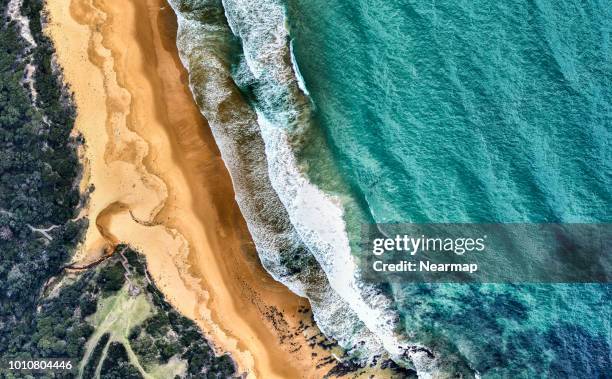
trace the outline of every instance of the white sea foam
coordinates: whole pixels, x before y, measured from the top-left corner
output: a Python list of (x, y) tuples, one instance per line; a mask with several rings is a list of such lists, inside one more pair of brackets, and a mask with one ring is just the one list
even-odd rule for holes
[[(264, 266), (274, 278), (284, 283), (293, 291), (310, 299), (315, 318), (321, 330), (357, 354), (373, 356), (387, 351), (397, 362), (409, 364), (411, 360), (423, 378), (436, 370), (436, 363), (427, 350), (406, 340), (398, 331), (400, 323), (391, 300), (375, 288), (360, 281), (349, 245), (342, 204), (339, 199), (322, 191), (309, 181), (299, 167), (292, 145), (309, 126), (310, 108), (303, 81), (298, 80), (299, 71), (290, 50), (283, 5), (277, 1), (223, 0), (224, 11), (233, 33), (240, 38), (244, 53), (244, 64), (239, 66), (236, 80), (243, 80), (253, 89), (257, 114), (245, 103), (238, 100), (230, 73), (230, 62), (219, 45), (229, 42), (224, 24), (203, 23), (201, 15), (211, 5), (195, 6), (193, 1), (169, 0), (177, 14), (179, 27), (177, 41), (182, 62), (189, 71), (192, 91), (211, 127), (234, 183), (237, 201), (246, 220)], [(286, 63), (291, 60), (295, 66)]]
[[(386, 350), (399, 362), (405, 354), (411, 355), (413, 351), (422, 351), (410, 345), (398, 331), (400, 327), (399, 318), (394, 309), (391, 300), (374, 287), (359, 280), (354, 259), (351, 253), (341, 201), (325, 193), (312, 184), (300, 170), (290, 142), (292, 136), (305, 130), (310, 119), (309, 111), (306, 99), (300, 97), (292, 87), (300, 85), (292, 69), (285, 63), (287, 54), (291, 55), (287, 42), (289, 40), (283, 5), (274, 0), (254, 2), (242, 0), (223, 0), (225, 11), (231, 28), (241, 39), (247, 64), (262, 88), (261, 93), (273, 95), (275, 101), (257, 100), (258, 121), (265, 143), (269, 174), (272, 184), (288, 213), (293, 225), (324, 271), (332, 288), (348, 303), (366, 327), (378, 337)], [(427, 364), (420, 355), (413, 357), (421, 364)]]
[[(420, 377), (425, 378), (440, 370), (426, 348), (420, 345), (410, 343), (404, 336), (398, 333), (400, 320), (390, 300), (374, 287), (360, 281), (357, 273), (355, 260), (351, 253), (343, 215), (343, 210), (339, 200), (323, 192), (310, 182), (300, 171), (289, 143), (287, 133), (284, 129), (273, 127), (260, 112), (258, 118), (266, 144), (266, 152), (269, 163), (270, 178), (288, 212), (292, 223), (323, 269), (333, 290), (342, 297), (368, 329), (377, 336), (384, 348), (395, 361), (405, 363), (405, 357), (409, 357)], [(347, 338), (353, 331), (349, 329), (339, 329), (335, 337)], [(317, 310), (322, 313), (327, 312), (324, 308)]]
[(311, 95), (307, 89), (305, 81), (300, 71), (294, 52), (294, 43), (292, 39), (289, 46), (290, 48), (290, 53), (291, 61), (294, 73), (299, 87), (306, 96), (307, 96)]
[[(386, 355), (377, 338), (367, 329), (345, 301), (331, 288), (324, 273), (302, 242), (300, 237), (291, 224), (284, 208), (270, 184), (264, 148), (255, 114), (246, 103), (235, 100), (235, 88), (229, 79), (229, 66), (215, 44), (224, 43), (223, 33), (231, 34), (229, 30), (224, 31), (222, 26), (201, 23), (194, 15), (177, 12), (179, 28), (177, 38), (181, 60), (190, 73), (190, 83), (192, 91), (210, 125), (234, 184), (237, 200), (254, 240), (263, 265), (275, 279), (285, 284), (294, 292), (310, 299), (316, 321), (325, 334), (336, 338), (340, 344), (358, 355), (365, 356), (371, 354)], [(175, 10), (180, 9), (178, 0), (172, 0), (171, 4)], [(298, 271), (291, 264), (300, 266)], [(299, 261), (292, 262), (297, 256)]]

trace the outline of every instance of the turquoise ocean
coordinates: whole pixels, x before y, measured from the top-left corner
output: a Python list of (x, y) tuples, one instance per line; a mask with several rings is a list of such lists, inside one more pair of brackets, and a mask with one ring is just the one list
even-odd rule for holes
[(534, 1), (264, 0), (170, 0), (180, 22), (177, 42), (195, 97), (214, 134), (233, 179), (238, 201), (265, 267), (278, 280), (310, 301), (319, 327), (362, 363), (384, 355), (421, 376), (504, 378), (603, 378), (612, 376), (612, 287), (608, 284), (413, 284), (393, 282), (373, 285), (362, 281), (354, 263), (362, 223), (610, 223), (612, 219), (612, 1)]

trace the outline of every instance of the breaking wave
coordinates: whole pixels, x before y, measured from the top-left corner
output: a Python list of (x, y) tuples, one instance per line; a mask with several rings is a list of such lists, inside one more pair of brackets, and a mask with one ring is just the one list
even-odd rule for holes
[(297, 156), (308, 138), (312, 123), (312, 104), (293, 55), (283, 4), (276, 0), (256, 1), (239, 0), (209, 1), (170, 0), (170, 4), (177, 14), (179, 26), (177, 40), (181, 60), (189, 73), (191, 90), (204, 116), (208, 120), (234, 184), (237, 200), (253, 238), (263, 265), (275, 279), (283, 283), (294, 292), (310, 300), (315, 319), (322, 332), (336, 340), (352, 355), (366, 361), (379, 357), (390, 357), (400, 365), (416, 368), (421, 376), (443, 370), (440, 356), (426, 347), (411, 343), (403, 333), (399, 315), (390, 296), (380, 289), (360, 280), (347, 233), (345, 206), (353, 201), (348, 193), (334, 194), (323, 191), (309, 180)]
[[(366, 358), (372, 353), (380, 356), (386, 355), (377, 337), (367, 329), (348, 303), (332, 289), (325, 274), (290, 221), (287, 212), (269, 180), (264, 140), (261, 135), (256, 114), (241, 94), (232, 77), (232, 68), (237, 62), (233, 59), (237, 46), (223, 15), (223, 8), (214, 2), (198, 4), (176, 1), (170, 1), (177, 14), (179, 27), (177, 39), (181, 60), (189, 72), (191, 89), (203, 115), (207, 118), (232, 178), (238, 203), (254, 240), (262, 263), (274, 278), (288, 286), (293, 292), (310, 300), (315, 318), (323, 333), (333, 337), (343, 346), (358, 356)], [(350, 330), (354, 333), (346, 334)]]

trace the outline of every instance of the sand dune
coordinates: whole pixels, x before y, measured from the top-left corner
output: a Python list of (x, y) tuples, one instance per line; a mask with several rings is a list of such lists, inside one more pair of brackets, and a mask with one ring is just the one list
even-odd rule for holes
[(320, 377), (330, 366), (315, 367), (331, 354), (318, 347), (310, 348), (305, 339), (320, 333), (312, 324), (307, 302), (274, 281), (261, 267), (243, 219), (235, 203), (231, 182), (211, 134), (193, 101), (186, 82), (187, 77), (178, 59), (175, 44), (176, 23), (171, 10), (162, 0), (101, 1), (93, 0), (49, 0), (47, 6), (50, 18), (47, 30), (56, 45), (58, 61), (63, 68), (65, 79), (73, 91), (78, 110), (75, 132), (83, 133), (86, 143), (81, 155), (86, 168), (81, 188), (93, 187), (87, 209), (90, 225), (84, 242), (75, 259), (80, 265), (96, 260), (117, 243), (128, 243), (146, 255), (152, 277), (174, 306), (199, 324), (220, 352), (230, 352), (242, 371), (250, 377), (271, 378)]

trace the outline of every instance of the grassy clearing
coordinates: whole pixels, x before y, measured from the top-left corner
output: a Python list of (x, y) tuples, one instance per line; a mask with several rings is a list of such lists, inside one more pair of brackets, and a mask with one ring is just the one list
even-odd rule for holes
[[(163, 379), (183, 374), (186, 370), (187, 366), (186, 362), (177, 358), (173, 358), (163, 365), (152, 365), (148, 371), (143, 366), (131, 347), (128, 338), (129, 333), (132, 328), (141, 324), (154, 314), (152, 304), (143, 291), (135, 296), (130, 295), (128, 288), (129, 283), (125, 283), (123, 287), (115, 294), (99, 300), (97, 311), (87, 319), (94, 326), (95, 331), (87, 342), (84, 356), (79, 367), (79, 378), (83, 378), (83, 370), (100, 338), (106, 333), (110, 334), (109, 343), (113, 341), (121, 342), (125, 347), (131, 364), (135, 366), (145, 378), (158, 379)], [(99, 377), (101, 365), (106, 356), (107, 345), (97, 366), (95, 378)]]

